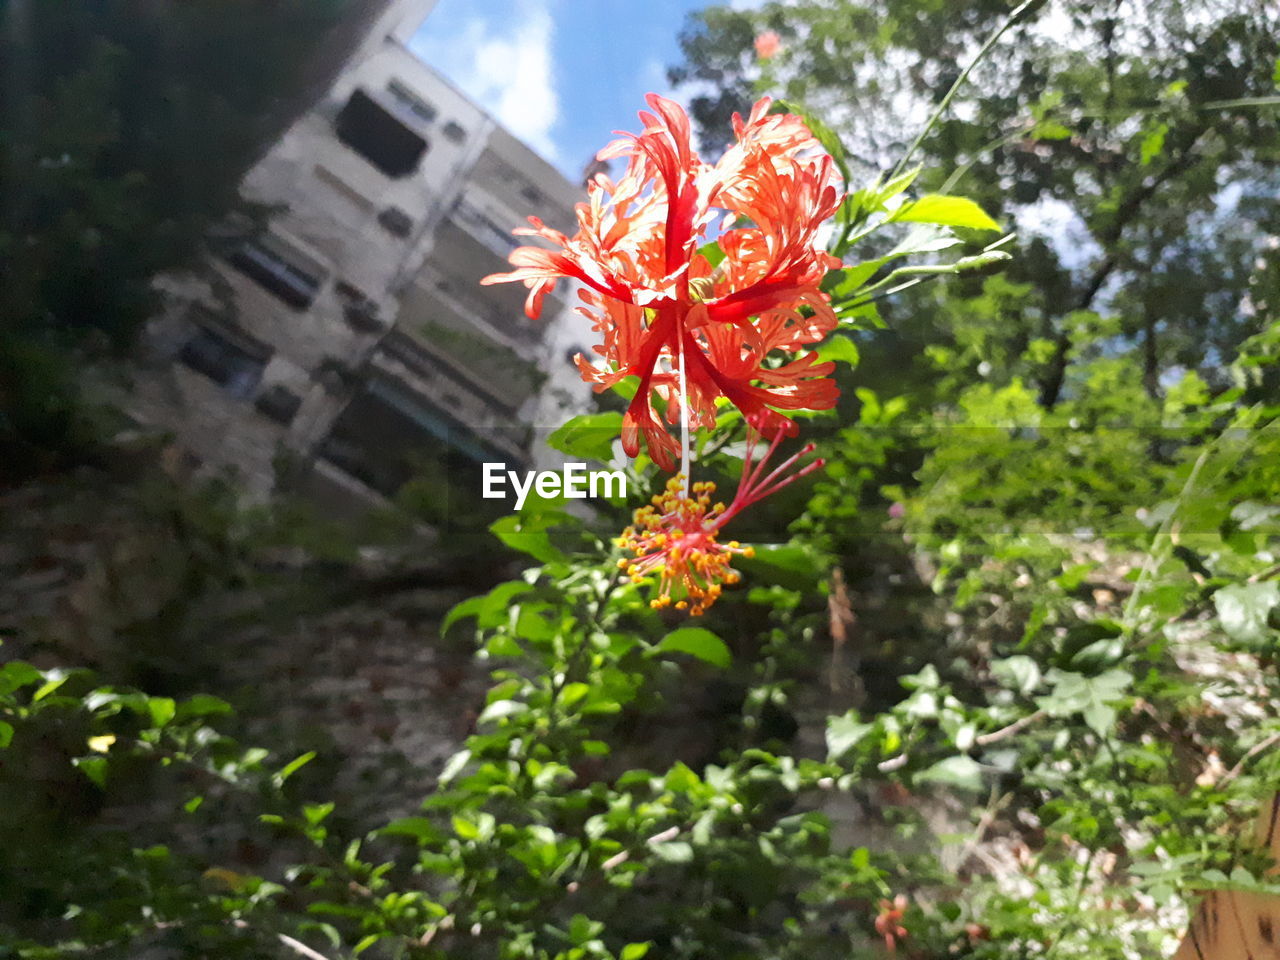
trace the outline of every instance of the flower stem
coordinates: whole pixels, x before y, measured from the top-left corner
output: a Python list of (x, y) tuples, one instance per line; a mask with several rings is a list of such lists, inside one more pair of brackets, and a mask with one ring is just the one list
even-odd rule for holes
[(678, 373), (681, 435), (681, 454), (680, 469), (684, 479), (684, 491), (686, 499), (690, 496), (691, 486), (692, 455), (690, 437), (690, 423), (684, 345), (684, 337), (677, 337), (678, 347)]

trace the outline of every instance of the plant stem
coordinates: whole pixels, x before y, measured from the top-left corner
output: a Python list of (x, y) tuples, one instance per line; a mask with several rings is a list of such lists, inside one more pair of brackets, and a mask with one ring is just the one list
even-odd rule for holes
[(953, 98), (973, 70), (986, 56), (1006, 32), (1044, 4), (1045, 0), (1024, 0), (1009, 16), (989, 37), (947, 92), (924, 127), (895, 166), (888, 179), (892, 180), (900, 173), (948, 108)]
[(690, 497), (691, 485), (692, 455), (690, 437), (689, 409), (683, 337), (678, 337), (678, 372), (681, 432), (681, 472), (684, 477), (684, 493), (686, 498)]

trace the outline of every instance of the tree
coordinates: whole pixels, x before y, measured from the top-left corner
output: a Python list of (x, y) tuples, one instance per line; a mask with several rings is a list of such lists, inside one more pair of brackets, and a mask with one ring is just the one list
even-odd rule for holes
[[(1107, 2), (1024, 4), (1023, 18), (960, 88), (946, 115), (924, 138), (921, 155), (935, 170), (965, 169), (964, 190), (1023, 234), (1006, 278), (1033, 285), (1021, 303), (1005, 296), (1000, 317), (985, 316), (981, 350), (970, 341), (955, 359), (1000, 381), (1019, 375), (1037, 383), (1041, 405), (1052, 408), (1072, 386), (1072, 365), (1102, 350), (1138, 349), (1146, 392), (1155, 397), (1169, 372), (1184, 366), (1219, 384), (1234, 347), (1266, 327), (1267, 316), (1243, 308), (1254, 261), (1277, 225), (1276, 183), (1280, 176), (1276, 55), (1280, 14), (1263, 3)], [(851, 155), (871, 170), (886, 168), (919, 130), (931, 106), (940, 102), (976, 49), (1010, 14), (1007, 2), (943, 4), (921, 0), (882, 3), (800, 1), (741, 11), (715, 6), (692, 16), (681, 38), (685, 61), (670, 71), (672, 81), (692, 87), (692, 112), (709, 143), (722, 141), (729, 114), (756, 85), (818, 109), (849, 144)], [(898, 342), (937, 339), (928, 330), (967, 340), (950, 315), (959, 309), (949, 291), (973, 298), (982, 288), (974, 283), (891, 305)], [(1090, 347), (1073, 334), (1087, 312), (1115, 315), (1111, 335)], [(752, 39), (766, 29), (780, 35), (781, 51), (763, 62), (751, 53)]]

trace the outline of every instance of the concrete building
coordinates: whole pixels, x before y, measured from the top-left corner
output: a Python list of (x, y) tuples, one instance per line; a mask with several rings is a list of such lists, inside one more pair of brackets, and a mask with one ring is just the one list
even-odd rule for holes
[(138, 422), (170, 431), (195, 472), (236, 471), (251, 497), (263, 499), (285, 486), (344, 509), (396, 497), (412, 478), (437, 478), (426, 495), (430, 500), (463, 483), (478, 492), (478, 463), (491, 459), (524, 466), (539, 457), (531, 427), (555, 424), (585, 403), (586, 392), (564, 356), (584, 346), (591, 332), (569, 307), (577, 298), (566, 286), (547, 299), (539, 323), (523, 316), (523, 285), (479, 286), (480, 277), (504, 269), (515, 240), (509, 231), (532, 215), (570, 231), (581, 191), (411, 53), (406, 44), (430, 2), (393, 2), (324, 95), (291, 125), (244, 179), (242, 195), (259, 206), (260, 215), (236, 218), (210, 240), (213, 253), (204, 276), (162, 279), (168, 307), (149, 330), (147, 358), (127, 407)]

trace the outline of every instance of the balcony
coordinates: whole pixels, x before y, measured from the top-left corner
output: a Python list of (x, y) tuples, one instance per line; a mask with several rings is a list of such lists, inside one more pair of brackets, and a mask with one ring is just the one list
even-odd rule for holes
[(460, 197), (455, 203), (449, 214), (450, 220), (457, 224), (494, 255), (504, 261), (521, 242), (511, 232), (514, 227), (522, 224), (514, 222), (506, 224), (497, 223), (484, 209)]
[(538, 321), (525, 317), (524, 306), (527, 290), (523, 284), (516, 283), (481, 286), (481, 280), (489, 274), (506, 272), (512, 269), (506, 257), (518, 243), (518, 238), (510, 237), (502, 242), (500, 256), (495, 224), (486, 229), (478, 223), (452, 216), (440, 225), (432, 252), (422, 275), (446, 280), (446, 295), (464, 307), (463, 312), (481, 318), (509, 336), (520, 339), (525, 336), (521, 331), (526, 328), (531, 336), (540, 336), (548, 320), (563, 311), (565, 283), (561, 283), (548, 297)]
[(345, 409), (317, 450), (319, 457), (383, 496), (392, 497), (423, 471), (450, 474), (468, 464), (478, 465), (492, 460), (522, 465), (526, 459), (522, 439), (524, 428), (510, 421), (486, 427), (465, 422), (425, 383), (413, 383), (394, 373), (395, 364), (382, 361)]
[[(495, 357), (493, 349), (477, 341), (460, 343), (437, 328), (414, 332), (400, 326), (383, 340), (375, 362), (390, 360), (422, 383), (424, 393), (434, 396), (441, 405), (459, 417), (466, 416), (465, 408), (471, 408), (470, 419), (484, 427), (513, 421), (518, 410), (540, 385), (541, 375), (535, 366), (517, 356)], [(501, 376), (494, 376), (494, 370), (502, 370)]]
[(505, 290), (500, 287), (483, 287), (429, 268), (419, 275), (417, 282), (404, 298), (401, 316), (403, 321), (411, 325), (434, 324), (461, 332), (478, 334), (505, 348), (527, 356), (541, 347), (541, 330), (524, 315), (521, 303), (524, 291), (522, 287)]

